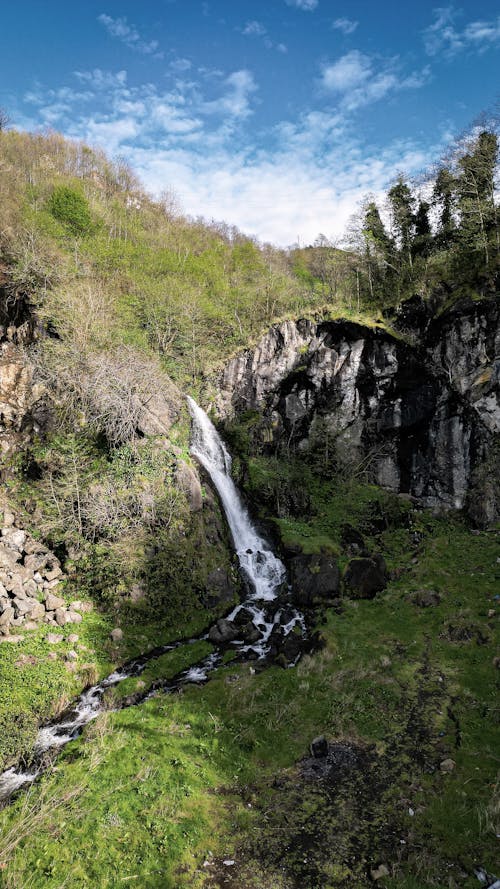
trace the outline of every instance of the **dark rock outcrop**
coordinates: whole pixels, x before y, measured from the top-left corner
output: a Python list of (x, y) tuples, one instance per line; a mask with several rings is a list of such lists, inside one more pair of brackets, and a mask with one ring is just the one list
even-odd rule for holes
[(333, 557), (321, 554), (313, 555), (299, 554), (290, 560), (290, 577), (293, 601), (300, 606), (310, 606), (319, 600), (331, 600), (338, 597), (340, 588), (340, 571)]
[(381, 556), (374, 556), (370, 558), (356, 558), (351, 560), (348, 565), (344, 574), (343, 581), (345, 590), (351, 598), (364, 599), (373, 599), (377, 593), (382, 591), (386, 588), (388, 576), (384, 560)]
[(421, 304), (419, 311), (401, 309), (395, 320), (405, 335), (395, 335), (380, 327), (369, 328), (349, 321), (289, 321), (271, 328), (253, 351), (246, 351), (229, 362), (219, 382), (216, 402), (221, 419), (244, 409), (260, 410), (266, 422), (267, 437), (261, 448), (274, 451), (280, 439), (299, 451), (327, 447), (337, 460), (354, 468), (367, 465), (374, 481), (392, 491), (410, 495), (427, 507), (467, 509), (479, 526), (486, 526), (500, 517), (500, 485), (489, 465), (500, 430), (500, 300), (490, 299), (464, 301), (439, 316), (434, 316)]

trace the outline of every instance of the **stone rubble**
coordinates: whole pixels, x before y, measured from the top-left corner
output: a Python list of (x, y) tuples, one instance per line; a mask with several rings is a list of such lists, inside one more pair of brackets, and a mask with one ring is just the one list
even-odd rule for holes
[(58, 591), (65, 578), (59, 559), (42, 542), (38, 541), (17, 525), (15, 515), (6, 507), (0, 514), (1, 521), (0, 538), (0, 641), (12, 641), (17, 637), (10, 632), (19, 628), (30, 630), (36, 629), (42, 622), (50, 627), (61, 627), (67, 624), (81, 622), (82, 617), (78, 610), (79, 603), (75, 602), (68, 606)]

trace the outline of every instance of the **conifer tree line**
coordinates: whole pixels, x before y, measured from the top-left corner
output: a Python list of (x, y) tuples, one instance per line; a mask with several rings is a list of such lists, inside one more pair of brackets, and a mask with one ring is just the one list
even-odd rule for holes
[(401, 174), (387, 192), (385, 207), (380, 208), (372, 198), (366, 201), (351, 233), (351, 270), (362, 299), (383, 305), (397, 302), (417, 291), (425, 295), (438, 286), (442, 289), (459, 290), (484, 294), (495, 290), (500, 276), (500, 228), (497, 180), (499, 169), (499, 143), (497, 134), (492, 130), (484, 129), (468, 137), (416, 188)]

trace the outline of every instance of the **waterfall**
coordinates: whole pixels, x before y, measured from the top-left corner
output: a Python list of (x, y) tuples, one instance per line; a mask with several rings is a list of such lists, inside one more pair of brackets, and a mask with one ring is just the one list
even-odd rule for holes
[(231, 533), (235, 550), (242, 572), (251, 585), (253, 591), (251, 599), (273, 601), (286, 578), (285, 566), (274, 554), (267, 543), (258, 533), (231, 477), (231, 458), (222, 440), (206, 414), (192, 398), (188, 397), (188, 405), (193, 422), (191, 452), (207, 471), (220, 497)]
[[(236, 554), (249, 591), (244, 601), (235, 607), (224, 623), (238, 628), (230, 643), (234, 650), (244, 657), (265, 658), (276, 643), (285, 643), (295, 627), (305, 633), (305, 622), (302, 614), (282, 600), (287, 590), (285, 567), (256, 529), (231, 477), (231, 458), (221, 438), (205, 413), (191, 398), (187, 399), (193, 422), (191, 452), (207, 471), (219, 495), (231, 533)], [(0, 802), (7, 800), (23, 786), (32, 784), (45, 769), (50, 757), (81, 733), (82, 729), (103, 710), (105, 691), (132, 676), (140, 676), (149, 662), (168, 652), (208, 637), (202, 636), (164, 645), (125, 664), (100, 682), (84, 691), (68, 709), (38, 731), (30, 761), (0, 774)], [(133, 703), (140, 703), (160, 689), (168, 693), (187, 684), (199, 684), (205, 682), (222, 661), (222, 654), (217, 650), (170, 679), (159, 680)], [(252, 642), (235, 636), (249, 626), (253, 632)], [(299, 655), (294, 653), (291, 659), (294, 663)]]

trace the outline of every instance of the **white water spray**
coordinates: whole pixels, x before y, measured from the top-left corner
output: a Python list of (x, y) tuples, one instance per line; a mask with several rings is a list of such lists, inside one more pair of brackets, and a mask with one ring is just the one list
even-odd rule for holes
[(286, 572), (283, 564), (274, 554), (267, 543), (258, 533), (251, 520), (247, 510), (231, 477), (231, 458), (222, 440), (206, 414), (189, 396), (188, 403), (193, 422), (191, 452), (199, 461), (207, 471), (221, 499), (233, 540), (235, 550), (243, 573), (253, 588), (252, 599), (271, 601), (275, 598), (286, 577)]

